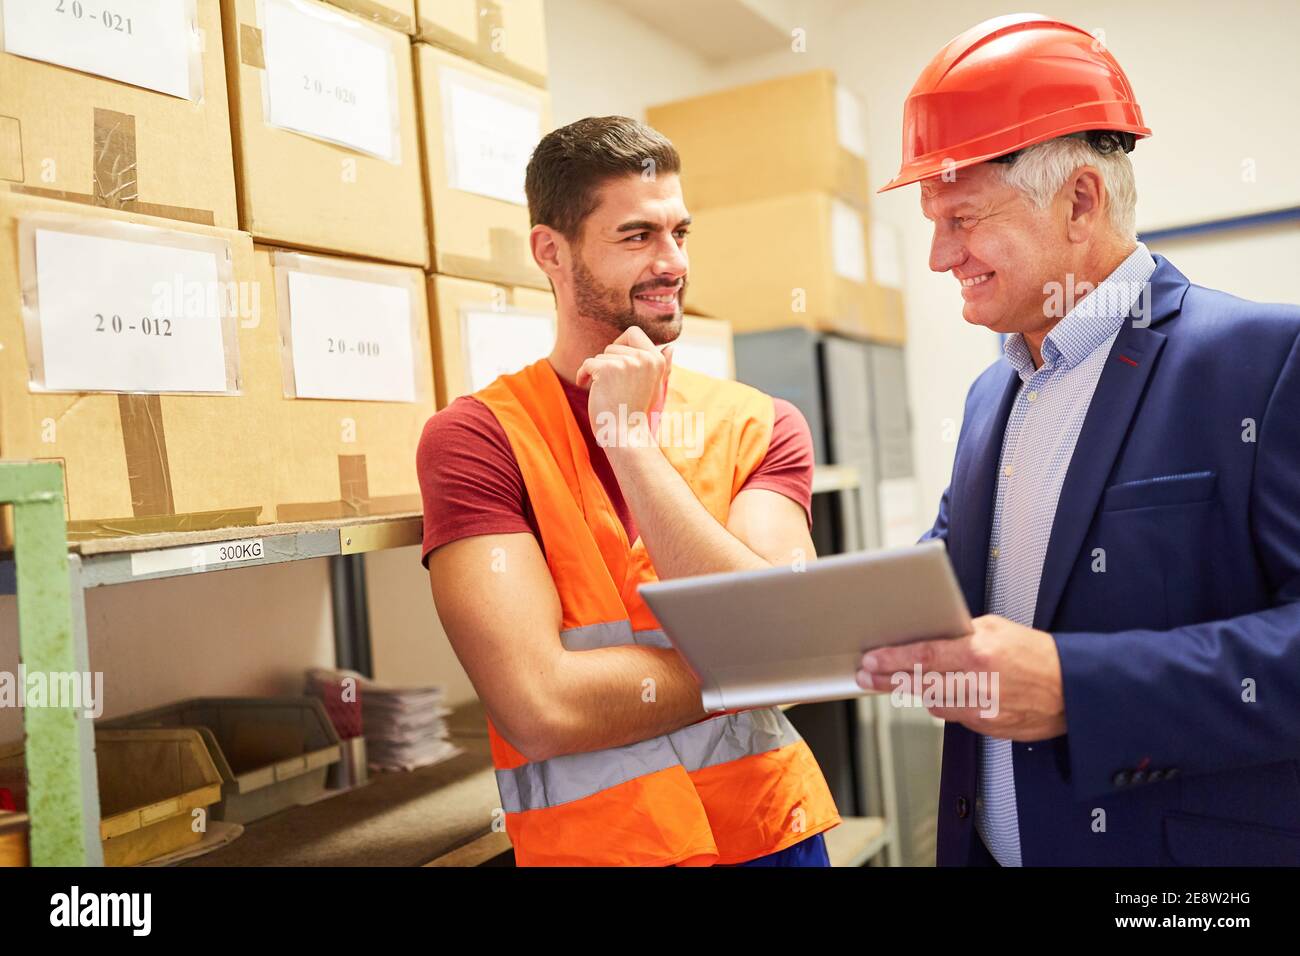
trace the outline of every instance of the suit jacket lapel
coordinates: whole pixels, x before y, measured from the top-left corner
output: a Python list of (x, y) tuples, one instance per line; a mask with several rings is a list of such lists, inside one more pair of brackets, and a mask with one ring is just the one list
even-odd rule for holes
[(1033, 626), (1048, 630), (1118, 454), (1166, 338), (1153, 327), (1177, 314), (1189, 282), (1180, 272), (1160, 256), (1154, 256), (1157, 267), (1149, 282), (1151, 293), (1146, 303), (1141, 296), (1114, 342), (1093, 395), (1062, 486), (1040, 582)]
[(976, 416), (958, 453), (952, 485), (949, 525), (949, 554), (970, 612), (974, 617), (984, 613), (987, 560), (996, 485), (996, 472), (1010, 408), (1020, 384), (1019, 376), (1009, 364), (1003, 364), (988, 388), (992, 398), (973, 410)]

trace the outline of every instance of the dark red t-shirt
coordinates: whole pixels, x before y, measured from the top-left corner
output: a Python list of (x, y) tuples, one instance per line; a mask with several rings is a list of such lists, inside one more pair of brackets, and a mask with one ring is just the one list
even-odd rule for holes
[[(487, 406), (472, 396), (462, 396), (427, 420), (417, 452), (417, 468), (423, 499), (423, 537), (422, 562), (427, 567), (429, 552), (442, 545), (472, 535), (530, 532), (541, 542), (539, 530), (518, 463), (502, 426)], [(804, 417), (791, 403), (773, 398), (775, 414), (773, 431), (766, 456), (741, 489), (763, 488), (780, 493), (802, 505), (811, 525), (811, 492), (814, 463), (811, 433)], [(560, 379), (575, 418), (587, 442), (591, 462), (627, 532), (629, 542), (637, 540), (636, 525), (603, 448), (597, 444), (587, 411), (588, 391)]]

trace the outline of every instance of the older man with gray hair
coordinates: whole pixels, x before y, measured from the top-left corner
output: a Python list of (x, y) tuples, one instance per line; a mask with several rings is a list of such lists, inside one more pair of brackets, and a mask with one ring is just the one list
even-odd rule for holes
[(914, 671), (998, 674), (997, 716), (984, 716), (972, 702), (946, 701), (930, 711), (946, 721), (937, 846), (940, 865), (1300, 865), (1300, 308), (1247, 302), (1194, 284), (1135, 239), (1135, 185), (1127, 152), (1149, 134), (1126, 75), (1092, 35), (1067, 23), (1029, 14), (994, 18), (954, 38), (926, 67), (904, 106), (903, 168), (886, 189), (920, 182), (922, 213), (934, 224), (929, 266), (960, 281), (964, 320), (1006, 334), (1005, 355), (976, 380), (968, 395), (951, 480), (927, 539), (943, 539), (975, 620), (972, 634), (953, 640), (915, 643), (865, 654), (857, 680), (867, 689), (890, 690)]

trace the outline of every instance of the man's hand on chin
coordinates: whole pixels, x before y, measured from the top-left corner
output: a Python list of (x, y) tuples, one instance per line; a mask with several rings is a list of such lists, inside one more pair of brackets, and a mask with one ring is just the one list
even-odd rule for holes
[[(973, 620), (973, 632), (961, 638), (918, 642), (873, 650), (864, 655), (856, 679), (865, 690), (915, 694), (926, 700), (928, 687), (963, 687), (965, 700), (949, 700), (943, 692), (941, 706), (926, 706), (930, 713), (940, 719), (957, 722), (981, 734), (1018, 741), (1047, 740), (1067, 732), (1060, 662), (1053, 636), (996, 615), (984, 615)], [(920, 687), (913, 687), (917, 664), (923, 677)], [(964, 680), (946, 680), (947, 674), (971, 675)]]
[[(628, 422), (628, 436), (620, 436), (614, 447), (630, 447), (647, 447), (655, 444), (655, 420), (665, 401), (673, 348), (671, 344), (660, 351), (641, 328), (634, 326), (625, 331), (601, 353), (585, 360), (577, 371), (576, 385), (589, 388), (588, 410), (592, 426), (600, 439), (602, 420)], [(632, 417), (637, 413), (645, 415), (644, 426)]]

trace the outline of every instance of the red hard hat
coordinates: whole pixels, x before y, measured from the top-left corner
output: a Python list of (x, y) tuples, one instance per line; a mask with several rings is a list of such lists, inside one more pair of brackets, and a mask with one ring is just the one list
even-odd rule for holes
[(925, 68), (905, 101), (902, 164), (898, 174), (881, 192), (1002, 156), (1058, 136), (1088, 130), (1120, 131), (1138, 137), (1150, 136), (1128, 80), (1115, 58), (1090, 33), (1064, 22), (1036, 14), (1014, 14), (986, 20), (950, 41)]

